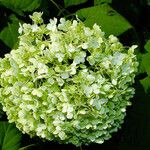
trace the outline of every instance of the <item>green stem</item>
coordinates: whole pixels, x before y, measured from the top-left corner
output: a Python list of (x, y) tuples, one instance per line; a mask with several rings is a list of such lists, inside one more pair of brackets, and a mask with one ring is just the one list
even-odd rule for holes
[(26, 150), (30, 148), (31, 147), (33, 147), (37, 145), (35, 144), (30, 144), (32, 145), (28, 145), (19, 149), (20, 150)]
[(65, 17), (64, 11), (65, 12), (68, 14), (69, 14), (71, 13), (64, 8), (57, 4), (54, 0), (50, 0), (56, 7), (59, 11), (58, 15), (59, 17), (62, 13)]
[(80, 150), (83, 150), (82, 147), (83, 146), (80, 146)]
[(60, 7), (55, 1), (51, 0), (50, 0), (56, 7), (59, 11), (62, 11)]
[(72, 14), (66, 15), (65, 18), (67, 18), (71, 16), (75, 16), (76, 18), (76, 14), (74, 13)]

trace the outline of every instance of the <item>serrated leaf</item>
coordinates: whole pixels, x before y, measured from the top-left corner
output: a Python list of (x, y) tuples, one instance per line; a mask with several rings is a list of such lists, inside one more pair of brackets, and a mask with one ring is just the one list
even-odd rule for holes
[(23, 13), (21, 12), (30, 12), (36, 9), (40, 6), (41, 0), (0, 0), (0, 4), (8, 8), (9, 9), (13, 10), (13, 11), (18, 13), (21, 14)]
[(11, 22), (12, 23), (8, 22), (8, 26), (3, 29), (0, 33), (0, 38), (5, 44), (11, 48), (13, 48), (16, 43), (17, 43), (19, 34), (18, 31), (19, 25), (19, 21), (15, 15), (11, 15), (10, 18)]
[(82, 9), (76, 12), (76, 13), (81, 20), (85, 19), (84, 22), (86, 26), (92, 27), (94, 23), (95, 23), (101, 26), (102, 30), (108, 35), (112, 34), (117, 36), (132, 28), (132, 25), (122, 16), (118, 13), (112, 8), (107, 4), (103, 4), (103, 5), (96, 6)]
[(81, 4), (87, 1), (88, 0), (64, 0), (64, 3), (65, 7), (69, 7), (69, 6)]
[(21, 137), (21, 133), (18, 131), (14, 125), (10, 124), (7, 122), (1, 121), (0, 124), (0, 146), (1, 150), (18, 150), (20, 146)]
[(104, 3), (112, 3), (112, 0), (94, 0), (94, 5), (98, 5)]

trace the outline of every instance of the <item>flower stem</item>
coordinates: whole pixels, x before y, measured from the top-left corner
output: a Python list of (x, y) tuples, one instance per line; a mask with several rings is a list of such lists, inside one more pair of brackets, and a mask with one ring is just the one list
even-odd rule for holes
[(59, 11), (62, 11), (58, 4), (54, 1), (52, 0), (50, 0), (56, 7)]
[(83, 146), (80, 146), (80, 150), (83, 150), (82, 147)]
[(59, 17), (62, 13), (65, 17), (64, 11), (68, 14), (70, 14), (70, 12), (66, 10), (66, 9), (59, 5), (53, 0), (50, 0), (56, 7), (59, 11), (58, 15)]

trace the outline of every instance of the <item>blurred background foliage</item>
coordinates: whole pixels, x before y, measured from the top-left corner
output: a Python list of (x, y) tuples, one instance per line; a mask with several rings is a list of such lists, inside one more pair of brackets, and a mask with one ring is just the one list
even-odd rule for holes
[[(106, 36), (112, 34), (116, 35), (125, 46), (130, 46), (134, 44), (139, 45), (136, 53), (140, 64), (138, 73), (136, 77), (134, 86), (136, 90), (135, 96), (132, 101), (132, 106), (128, 108), (126, 117), (121, 129), (116, 133), (113, 134), (111, 139), (101, 144), (92, 144), (88, 146), (83, 146), (82, 149), (85, 150), (150, 150), (150, 16), (150, 0), (0, 0), (0, 57), (2, 57), (12, 49), (18, 46), (18, 33), (19, 23), (27, 22), (30, 23), (29, 15), (36, 11), (43, 12), (43, 17), (46, 24), (50, 18), (57, 17), (57, 18), (64, 17), (68, 19), (73, 19), (77, 16), (89, 27), (96, 23), (101, 26), (102, 30), (106, 33)], [(69, 144), (65, 145), (47, 141), (43, 141), (37, 137), (31, 138), (27, 135), (21, 134), (15, 127), (15, 125), (8, 123), (6, 115), (2, 110), (1, 104), (0, 106), (0, 149), (5, 150), (53, 150), (79, 150), (74, 146)]]

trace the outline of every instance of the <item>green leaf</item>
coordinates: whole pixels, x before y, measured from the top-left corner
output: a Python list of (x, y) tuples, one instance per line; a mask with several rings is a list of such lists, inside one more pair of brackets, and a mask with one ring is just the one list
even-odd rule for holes
[(148, 40), (148, 41), (144, 47), (148, 53), (149, 51), (150, 53), (150, 40)]
[(2, 121), (0, 123), (0, 149), (3, 150), (18, 150), (20, 145), (21, 138), (21, 134), (20, 133), (16, 128), (15, 126), (6, 122)]
[(142, 66), (146, 71), (149, 76), (150, 76), (150, 53), (145, 53), (147, 54), (143, 54), (142, 61)]
[(149, 77), (150, 77), (150, 41), (149, 39), (147, 43), (146, 43), (144, 47), (147, 52), (147, 53), (142, 55), (142, 60), (140, 69), (143, 70), (145, 70)]
[(150, 87), (150, 40), (145, 44), (144, 48), (145, 48), (147, 52), (148, 53), (144, 54), (143, 53), (142, 60), (140, 67), (140, 70), (142, 70), (147, 73), (148, 76), (145, 78), (141, 80), (140, 81), (144, 88), (145, 92), (147, 92)]
[(101, 26), (102, 30), (107, 34), (105, 35), (111, 35), (109, 34), (117, 35), (117, 36), (132, 28), (132, 25), (122, 16), (113, 9), (107, 4), (103, 4), (103, 5), (96, 6), (82, 9), (76, 12), (76, 13), (81, 20), (85, 19), (84, 21), (85, 25), (92, 27), (94, 23), (95, 23)]
[(16, 17), (15, 15), (11, 15), (10, 18), (11, 22), (8, 23), (8, 26), (3, 29), (0, 34), (0, 38), (5, 44), (11, 48), (13, 48), (17, 42), (18, 40), (19, 33), (18, 32), (19, 25), (19, 21)]
[(83, 3), (84, 3), (88, 0), (64, 0), (64, 4), (66, 8), (67, 7), (74, 5), (77, 5)]
[(18, 13), (21, 14), (24, 12), (30, 12), (36, 9), (40, 6), (41, 0), (0, 0), (0, 4), (8, 8), (9, 9), (13, 10), (13, 11)]
[(141, 80), (140, 81), (140, 82), (143, 86), (146, 93), (150, 87), (150, 77), (147, 77)]
[(150, 0), (147, 0), (147, 3), (150, 7)]
[(94, 5), (98, 5), (104, 3), (112, 3), (112, 0), (94, 0)]

